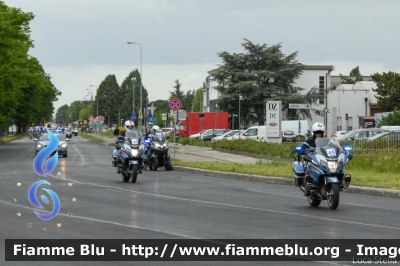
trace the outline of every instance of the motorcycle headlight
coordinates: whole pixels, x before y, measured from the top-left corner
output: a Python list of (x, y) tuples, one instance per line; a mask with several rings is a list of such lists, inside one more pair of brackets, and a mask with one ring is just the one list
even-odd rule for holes
[(321, 166), (327, 169), (328, 169), (328, 163), (326, 161), (322, 161), (321, 159), (320, 164)]
[(156, 147), (160, 147), (162, 146), (158, 143), (155, 143), (154, 141), (154, 146)]
[(67, 144), (65, 143), (61, 145), (62, 148), (66, 148), (67, 146)]
[(133, 157), (137, 157), (138, 153), (138, 150), (136, 149), (131, 149), (131, 153)]
[(37, 145), (38, 148), (42, 147), (42, 146), (39, 142)]
[(336, 162), (328, 162), (328, 168), (332, 173), (336, 173), (338, 168), (338, 163)]
[(165, 143), (162, 145), (165, 147), (168, 145)]

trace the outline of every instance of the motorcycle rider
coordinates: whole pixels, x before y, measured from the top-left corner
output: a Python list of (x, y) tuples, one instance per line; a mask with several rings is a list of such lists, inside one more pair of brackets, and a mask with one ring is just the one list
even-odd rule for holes
[[(155, 136), (155, 134), (156, 132), (161, 130), (159, 126), (155, 125), (152, 128), (151, 132), (148, 134), (146, 135), (153, 140)], [(151, 150), (148, 146), (147, 151), (147, 161), (150, 161), (151, 155)]]
[[(307, 149), (311, 148), (315, 148), (316, 146), (315, 142), (316, 138), (320, 138), (324, 137), (324, 134), (325, 128), (324, 124), (320, 122), (317, 122), (312, 125), (313, 136), (305, 141), (302, 146), (303, 155), (305, 153), (304, 150)], [(310, 194), (309, 188), (305, 187), (304, 196), (309, 196)], [(309, 175), (309, 173), (306, 169), (305, 175), (306, 179)]]
[(120, 135), (124, 136), (125, 138), (125, 134), (127, 131), (131, 132), (129, 131), (133, 131), (134, 127), (134, 122), (130, 120), (127, 120), (124, 124), (125, 131), (120, 133)]

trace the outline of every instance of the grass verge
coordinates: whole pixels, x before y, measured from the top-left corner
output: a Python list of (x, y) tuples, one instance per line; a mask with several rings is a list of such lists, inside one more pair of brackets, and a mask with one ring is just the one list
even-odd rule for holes
[[(242, 164), (213, 162), (186, 162), (176, 159), (172, 159), (172, 164), (175, 166), (179, 166), (210, 170), (225, 172), (241, 173), (245, 174), (265, 176), (279, 177), (291, 179), (292, 178), (292, 162), (284, 163), (275, 162), (262, 164)], [(365, 187), (400, 190), (400, 176), (394, 169), (391, 171), (382, 172), (379, 167), (374, 167), (374, 165), (367, 167), (362, 166), (370, 162), (371, 158), (359, 158), (355, 157), (347, 166), (346, 170), (346, 174), (352, 174), (352, 180), (351, 185)], [(395, 160), (396, 156), (387, 156), (385, 164), (389, 165), (391, 160)], [(376, 163), (379, 164), (378, 159)], [(382, 159), (380, 163), (382, 164)]]
[(25, 133), (17, 133), (17, 134), (13, 136), (9, 136), (1, 138), (0, 139), (0, 144), (5, 144), (3, 143), (9, 142), (14, 140), (19, 139), (28, 135)]
[(79, 134), (80, 136), (91, 141), (99, 143), (103, 143), (107, 141), (103, 140), (97, 136), (95, 137), (90, 134), (80, 133)]

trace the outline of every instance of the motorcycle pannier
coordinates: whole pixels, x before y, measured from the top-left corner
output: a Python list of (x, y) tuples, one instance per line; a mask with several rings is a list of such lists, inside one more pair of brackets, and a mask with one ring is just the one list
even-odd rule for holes
[(297, 161), (293, 163), (292, 170), (294, 178), (295, 184), (297, 186), (298, 186), (302, 185), (304, 176), (305, 175), (304, 170), (304, 165), (300, 162)]

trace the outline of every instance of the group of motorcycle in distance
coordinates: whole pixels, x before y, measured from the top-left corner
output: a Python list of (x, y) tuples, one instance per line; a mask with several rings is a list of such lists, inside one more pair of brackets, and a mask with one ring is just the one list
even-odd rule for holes
[[(345, 165), (354, 157), (349, 152), (353, 149), (348, 146), (341, 147), (335, 139), (319, 138), (315, 142), (317, 147), (302, 150), (302, 147), (296, 147), (297, 159), (292, 166), (292, 170), (295, 186), (299, 187), (307, 198), (310, 205), (314, 207), (319, 206), (322, 200), (326, 200), (330, 209), (336, 209), (339, 204), (339, 192), (343, 191), (349, 187), (351, 180), (351, 175), (345, 173)], [(130, 179), (135, 184), (138, 175), (148, 168), (155, 171), (160, 167), (164, 167), (168, 171), (173, 169), (170, 160), (168, 141), (167, 141), (162, 131), (154, 132), (151, 139), (147, 135), (143, 137), (139, 130), (135, 130), (125, 133), (125, 136), (119, 136), (116, 142), (116, 150), (113, 150), (112, 157), (113, 157), (112, 166), (117, 168), (117, 173), (122, 174), (122, 180), (127, 183)], [(303, 161), (301, 161), (301, 155), (303, 155)]]
[(125, 132), (125, 136), (118, 136), (116, 143), (116, 150), (113, 150), (112, 157), (113, 157), (112, 166), (117, 168), (117, 173), (122, 175), (122, 180), (128, 183), (130, 179), (133, 184), (137, 181), (138, 174), (141, 174), (143, 170), (147, 170), (147, 169), (155, 171), (159, 168), (164, 166), (166, 171), (169, 171), (173, 169), (170, 160), (170, 156), (168, 152), (169, 148), (168, 142), (165, 137), (162, 131), (153, 132), (153, 137), (143, 136), (140, 130), (135, 129), (135, 130)]

